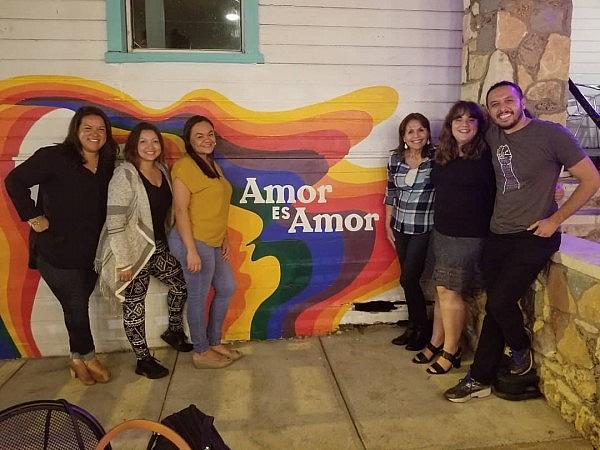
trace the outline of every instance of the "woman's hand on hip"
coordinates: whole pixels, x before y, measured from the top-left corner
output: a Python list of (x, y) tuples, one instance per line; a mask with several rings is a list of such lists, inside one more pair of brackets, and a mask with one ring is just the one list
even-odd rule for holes
[(189, 272), (196, 273), (200, 271), (201, 269), (201, 260), (199, 254), (195, 251), (189, 251), (188, 250), (186, 259), (187, 261), (187, 269)]
[(118, 280), (121, 282), (127, 282), (132, 280), (133, 276), (133, 270), (131, 269), (127, 269), (125, 270), (118, 270), (117, 277), (118, 275)]
[(228, 240), (229, 239), (225, 239), (221, 247), (223, 260), (225, 261), (229, 261), (231, 256), (231, 252), (230, 247)]
[(47, 218), (43, 215), (27, 220), (30, 226), (35, 232), (40, 233), (46, 231), (49, 227), (49, 222)]

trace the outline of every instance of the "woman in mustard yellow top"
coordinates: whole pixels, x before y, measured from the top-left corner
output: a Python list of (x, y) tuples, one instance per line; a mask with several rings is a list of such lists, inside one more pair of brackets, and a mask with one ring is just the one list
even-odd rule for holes
[[(243, 355), (239, 351), (221, 345), (221, 330), (230, 299), (235, 289), (235, 284), (229, 263), (230, 251), (227, 236), (227, 224), (232, 188), (213, 158), (216, 139), (213, 124), (208, 118), (196, 115), (187, 120), (183, 132), (186, 154), (174, 164), (171, 172), (173, 183), (173, 201), (176, 219), (176, 226), (169, 235), (169, 246), (172, 253), (179, 261), (183, 269), (188, 290), (187, 315), (191, 338), (194, 347), (193, 364), (198, 368), (218, 368), (227, 366)], [(207, 316), (207, 297), (211, 284), (216, 291)]]

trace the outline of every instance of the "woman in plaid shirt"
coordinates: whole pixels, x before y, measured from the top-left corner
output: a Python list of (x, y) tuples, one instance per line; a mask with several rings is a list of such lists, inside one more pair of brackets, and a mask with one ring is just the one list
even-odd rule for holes
[(430, 124), (426, 117), (418, 113), (411, 113), (402, 120), (399, 127), (400, 146), (391, 155), (387, 170), (388, 174), (388, 181), (384, 199), (386, 207), (386, 226), (387, 238), (396, 249), (401, 269), (400, 283), (403, 288), (408, 309), (410, 324), (403, 334), (392, 340), (393, 345), (406, 345), (407, 350), (415, 351), (423, 348), (429, 341), (431, 332), (427, 315), (424, 295), (420, 285), (420, 280), (426, 257), (430, 232), (433, 225), (433, 211), (434, 191), (431, 179), (432, 160), (430, 158), (432, 147), (430, 141)]

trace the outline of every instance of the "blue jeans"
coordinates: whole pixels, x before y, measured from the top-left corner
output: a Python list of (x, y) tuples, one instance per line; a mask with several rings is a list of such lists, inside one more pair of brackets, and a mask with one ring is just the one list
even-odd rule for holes
[[(204, 352), (221, 343), (222, 327), (230, 300), (236, 287), (230, 265), (223, 259), (220, 247), (211, 247), (200, 241), (195, 240), (196, 248), (201, 260), (201, 271), (193, 274), (187, 270), (187, 252), (177, 230), (173, 228), (170, 233), (168, 239), (170, 251), (181, 264), (188, 290), (187, 309), (187, 319), (195, 352)], [(208, 294), (211, 284), (215, 290), (215, 295), (211, 303), (207, 322), (207, 312)]]

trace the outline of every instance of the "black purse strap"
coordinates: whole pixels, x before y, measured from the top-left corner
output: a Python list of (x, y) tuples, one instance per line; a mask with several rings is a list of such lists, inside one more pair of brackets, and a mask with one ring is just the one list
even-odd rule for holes
[(156, 442), (159, 435), (155, 432), (153, 432), (147, 446), (146, 450), (152, 450)]
[(51, 409), (46, 410), (46, 414), (44, 426), (44, 444), (43, 450), (48, 450), (48, 446), (50, 433), (50, 427), (52, 411)]
[(72, 423), (77, 442), (80, 450), (86, 450), (81, 435), (77, 418), (75, 416), (71, 407), (71, 404), (64, 399), (57, 400), (62, 404), (66, 412), (68, 413)]

